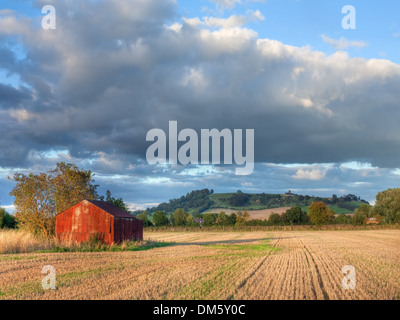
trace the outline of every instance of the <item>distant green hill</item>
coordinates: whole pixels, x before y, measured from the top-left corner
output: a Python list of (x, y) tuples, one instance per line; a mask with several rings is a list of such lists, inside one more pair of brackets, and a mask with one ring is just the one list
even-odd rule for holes
[[(258, 194), (249, 194), (241, 192), (240, 190), (235, 193), (216, 193), (212, 190), (206, 189), (193, 191), (179, 198), (170, 200), (168, 203), (162, 203), (157, 206), (146, 210), (150, 215), (157, 211), (163, 211), (168, 214), (172, 213), (177, 209), (183, 209), (192, 214), (202, 213), (213, 208), (221, 208), (242, 211), (247, 210), (247, 211), (299, 206), (306, 210), (309, 205), (313, 202), (320, 201), (324, 202), (330, 206), (336, 213), (351, 213), (363, 203), (369, 203), (357, 196), (350, 194), (339, 197), (335, 195), (329, 198), (294, 194), (290, 192), (283, 194), (268, 194), (264, 193)], [(140, 213), (138, 210), (135, 214)]]

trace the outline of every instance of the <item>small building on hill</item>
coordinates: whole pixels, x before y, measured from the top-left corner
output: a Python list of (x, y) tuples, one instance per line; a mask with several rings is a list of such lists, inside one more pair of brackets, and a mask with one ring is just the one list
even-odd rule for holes
[(142, 221), (125, 211), (107, 202), (92, 200), (84, 200), (56, 216), (56, 237), (61, 241), (82, 242), (87, 241), (94, 237), (98, 238), (106, 244), (117, 243), (127, 240), (132, 240), (139, 241), (143, 239), (143, 225)]

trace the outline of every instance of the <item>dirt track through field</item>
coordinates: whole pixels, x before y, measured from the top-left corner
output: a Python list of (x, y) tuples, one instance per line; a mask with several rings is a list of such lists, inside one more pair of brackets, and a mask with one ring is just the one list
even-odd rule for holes
[[(173, 246), (135, 252), (124, 252), (29, 254), (0, 255), (0, 299), (193, 299), (277, 300), (286, 299), (299, 300), (384, 299), (400, 299), (400, 230), (374, 230), (367, 231), (234, 232), (209, 232), (153, 233), (149, 235), (152, 240), (177, 242)], [(43, 275), (41, 271), (44, 265), (53, 265), (56, 269), (57, 290), (45, 290), (41, 287)], [(356, 273), (356, 290), (346, 290), (342, 289), (342, 268), (347, 265), (355, 266)]]

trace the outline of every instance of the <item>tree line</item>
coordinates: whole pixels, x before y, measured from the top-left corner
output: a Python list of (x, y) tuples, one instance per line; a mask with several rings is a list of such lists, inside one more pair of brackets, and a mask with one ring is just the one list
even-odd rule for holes
[(198, 227), (203, 226), (207, 227), (216, 226), (234, 226), (239, 227), (243, 226), (298, 225), (313, 223), (319, 225), (325, 224), (332, 221), (334, 213), (324, 202), (317, 202), (310, 205), (308, 214), (299, 207), (293, 207), (289, 209), (283, 214), (274, 214), (270, 215), (269, 219), (263, 220), (250, 220), (250, 214), (246, 211), (241, 211), (227, 215), (223, 210), (219, 213), (191, 214), (182, 209), (178, 209), (169, 217), (164, 211), (158, 211), (153, 214), (153, 222), (149, 219), (147, 212), (143, 212), (136, 217), (141, 219), (146, 227), (152, 226), (157, 227), (173, 226), (178, 227)]
[(136, 217), (143, 221), (145, 227), (164, 227), (168, 226), (181, 227), (198, 227), (203, 226), (207, 227), (216, 226), (279, 226), (302, 225), (315, 225), (319, 226), (331, 224), (343, 224), (362, 225), (366, 224), (371, 217), (377, 223), (393, 224), (400, 223), (400, 189), (390, 189), (382, 192), (377, 195), (377, 202), (375, 206), (363, 204), (355, 210), (354, 216), (343, 214), (335, 215), (335, 212), (324, 202), (320, 201), (311, 203), (308, 207), (308, 213), (299, 207), (292, 207), (282, 214), (272, 213), (268, 219), (250, 219), (250, 214), (246, 211), (227, 214), (223, 211), (218, 213), (191, 214), (182, 209), (177, 209), (171, 216), (160, 210), (153, 214), (152, 221), (145, 210)]
[[(336, 205), (341, 208), (350, 210), (354, 210), (357, 206), (353, 202), (362, 202), (368, 205), (368, 202), (355, 195), (350, 194), (339, 197), (334, 194), (329, 198), (325, 198), (306, 195), (300, 195), (294, 194), (290, 191), (284, 195), (278, 194), (248, 194), (244, 193), (240, 190), (230, 196), (226, 201), (231, 207), (243, 207), (251, 205), (260, 205), (267, 208), (286, 207), (295, 203), (304, 206), (308, 206), (314, 202), (323, 202), (329, 205)], [(221, 198), (220, 200), (225, 200)]]
[[(194, 190), (179, 198), (170, 200), (168, 203), (162, 203), (156, 207), (151, 208), (147, 208), (146, 212), (149, 214), (159, 211), (162, 211), (168, 213), (173, 213), (178, 209), (182, 209), (186, 211), (193, 210), (200, 213), (205, 211), (211, 207), (214, 203), (209, 197), (209, 195), (213, 194), (215, 190), (203, 189), (201, 190)], [(138, 211), (134, 214), (139, 214), (144, 211)]]
[[(19, 227), (27, 230), (33, 234), (49, 237), (55, 234), (55, 218), (57, 214), (62, 212), (85, 199), (99, 199), (113, 204), (128, 212), (128, 207), (121, 198), (114, 198), (108, 190), (105, 196), (99, 196), (93, 173), (89, 170), (83, 170), (72, 164), (59, 162), (54, 170), (37, 174), (32, 173), (26, 174), (18, 173), (9, 178), (17, 184), (10, 193), (14, 197), (15, 215), (11, 216), (5, 210), (0, 208), (0, 228), (8, 228)], [(267, 220), (251, 220), (249, 215), (246, 211), (227, 214), (222, 211), (218, 214), (212, 213), (201, 214), (196, 210), (189, 214), (188, 209), (191, 205), (200, 206), (205, 205), (205, 200), (215, 191), (206, 189), (191, 192), (184, 197), (170, 201), (168, 209), (175, 208), (172, 214), (162, 210), (156, 210), (153, 214), (151, 219), (145, 211), (136, 216), (143, 221), (144, 226), (231, 226), (254, 225), (287, 225), (310, 224), (320, 225), (333, 223), (350, 224), (365, 224), (371, 219), (379, 223), (395, 224), (400, 222), (400, 187), (379, 192), (376, 197), (376, 203), (373, 207), (365, 203), (355, 210), (354, 218), (342, 214), (335, 218), (334, 213), (325, 201), (314, 201), (308, 207), (308, 213), (303, 211), (300, 207), (293, 207), (281, 215), (273, 213)], [(341, 199), (333, 197), (328, 200), (333, 202), (361, 200), (355, 196), (347, 195)], [(246, 202), (248, 195), (238, 192), (234, 200)], [(186, 204), (183, 208), (176, 207), (180, 204)]]

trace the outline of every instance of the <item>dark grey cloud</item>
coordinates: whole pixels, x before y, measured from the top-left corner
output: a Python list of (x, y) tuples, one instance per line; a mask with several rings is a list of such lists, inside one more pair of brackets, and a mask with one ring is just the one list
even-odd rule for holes
[[(305, 163), (357, 160), (368, 161), (378, 166), (397, 167), (400, 154), (397, 123), (400, 76), (400, 67), (388, 61), (351, 59), (344, 53), (327, 56), (307, 48), (290, 47), (276, 41), (257, 39), (257, 34), (243, 27), (223, 28), (211, 31), (201, 20), (185, 19), (178, 25), (174, 1), (112, 1), (52, 1), (57, 8), (58, 29), (50, 32), (34, 29), (28, 21), (2, 23), (9, 28), (2, 33), (21, 37), (27, 58), (16, 62), (7, 69), (18, 74), (32, 92), (23, 92), (9, 86), (0, 87), (2, 101), (14, 101), (13, 108), (37, 115), (12, 124), (15, 130), (20, 132), (13, 141), (25, 150), (34, 146), (40, 150), (57, 147), (68, 147), (75, 156), (98, 152), (119, 153), (143, 158), (148, 145), (145, 141), (145, 133), (154, 127), (167, 128), (168, 120), (178, 120), (179, 128), (250, 128), (256, 131), (256, 161), (280, 163), (300, 162)], [(25, 157), (27, 152), (17, 152), (16, 156)]]
[[(349, 161), (369, 162), (378, 167), (400, 168), (400, 128), (397, 123), (400, 116), (400, 66), (385, 60), (369, 60), (350, 58), (343, 51), (330, 56), (309, 49), (288, 46), (274, 40), (260, 39), (255, 32), (243, 26), (224, 27), (223, 21), (218, 22), (221, 27), (209, 27), (204, 20), (179, 17), (175, 1), (137, 0), (71, 1), (37, 1), (38, 17), (30, 19), (9, 11), (0, 17), (0, 68), (21, 78), (21, 85), (0, 84), (0, 167), (43, 168), (56, 162), (45, 153), (59, 149), (67, 152), (70, 159), (103, 175), (102, 181), (107, 185), (107, 175), (125, 174), (151, 187), (140, 189), (135, 183), (127, 189), (136, 190), (142, 196), (154, 187), (160, 194), (173, 192), (160, 190), (171, 182), (178, 197), (185, 188), (197, 188), (218, 182), (224, 186), (241, 184), (244, 178), (214, 173), (200, 181), (198, 176), (176, 174), (184, 169), (147, 167), (144, 157), (149, 144), (145, 139), (147, 131), (154, 128), (167, 129), (169, 120), (177, 120), (179, 129), (255, 129), (256, 138), (255, 153), (257, 163), (339, 163)], [(261, 185), (275, 190), (294, 183), (293, 189), (306, 185), (306, 180), (293, 178), (296, 172), (284, 178), (265, 180), (272, 173), (261, 164), (257, 166)], [(53, 4), (57, 10), (57, 30), (39, 30), (40, 9), (43, 4)], [(17, 56), (10, 42), (24, 49), (24, 56)], [(151, 177), (165, 178), (152, 184)], [(253, 174), (252, 182), (255, 186), (259, 178)], [(309, 174), (305, 170), (297, 176)], [(313, 187), (319, 184), (313, 180)]]

